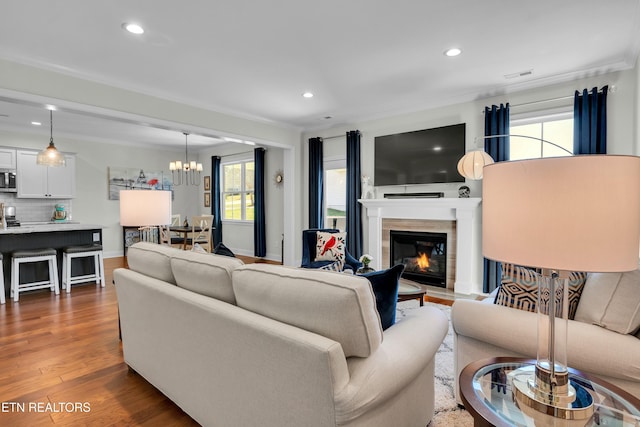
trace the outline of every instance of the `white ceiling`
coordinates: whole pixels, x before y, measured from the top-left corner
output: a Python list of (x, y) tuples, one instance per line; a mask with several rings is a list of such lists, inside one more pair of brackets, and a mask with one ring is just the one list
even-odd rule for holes
[[(640, 2), (636, 0), (539, 0), (535, 1), (499, 0), (322, 0), (253, 0), (121, 0), (99, 1), (3, 0), (0, 18), (0, 58), (17, 62), (234, 115), (309, 130), (477, 99), (634, 67), (640, 48)], [(112, 120), (96, 114), (87, 116), (78, 111), (54, 112), (54, 134), (77, 134), (97, 139), (155, 143), (178, 147), (185, 143), (181, 128), (169, 130)], [(48, 113), (42, 106), (0, 98), (0, 128), (33, 130), (32, 120), (43, 121), (42, 132), (48, 134)], [(139, 22), (147, 31), (139, 37), (122, 30), (123, 22)], [(204, 137), (190, 136), (189, 146), (215, 143), (211, 136), (222, 136), (213, 131)], [(464, 51), (458, 58), (448, 58), (442, 53), (454, 45)], [(531, 74), (510, 79), (506, 76), (531, 70)], [(306, 90), (316, 94), (311, 100), (301, 97)]]

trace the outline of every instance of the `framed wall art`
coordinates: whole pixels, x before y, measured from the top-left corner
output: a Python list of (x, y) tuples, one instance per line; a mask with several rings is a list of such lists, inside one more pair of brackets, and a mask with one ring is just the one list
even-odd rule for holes
[(167, 190), (172, 191), (173, 187), (172, 180), (170, 175), (166, 175), (161, 171), (145, 171), (139, 168), (108, 167), (108, 200), (119, 200), (119, 194), (120, 190), (133, 190), (137, 189), (144, 190), (148, 190), (152, 189), (159, 190)]

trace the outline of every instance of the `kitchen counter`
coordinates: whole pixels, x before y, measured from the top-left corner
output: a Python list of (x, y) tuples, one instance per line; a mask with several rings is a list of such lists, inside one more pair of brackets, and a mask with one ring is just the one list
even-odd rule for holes
[[(11, 252), (18, 250), (29, 250), (47, 248), (56, 248), (59, 280), (62, 274), (62, 249), (67, 246), (86, 245), (95, 243), (102, 244), (102, 225), (86, 224), (70, 221), (63, 222), (23, 222), (20, 227), (10, 227), (0, 230), (0, 252), (4, 255), (3, 260), (5, 288), (7, 296), (10, 288)], [(83, 274), (92, 274), (94, 267), (92, 259), (74, 259), (74, 269), (79, 268), (78, 273)], [(36, 266), (21, 270), (21, 276), (33, 274), (33, 281), (46, 279), (47, 269), (40, 266)], [(46, 262), (42, 262), (43, 266), (46, 267)]]
[(4, 229), (0, 229), (0, 235), (7, 234), (41, 233), (63, 231), (74, 231), (87, 230), (102, 229), (102, 225), (86, 224), (70, 221), (66, 221), (62, 222), (23, 222), (20, 227), (8, 227)]

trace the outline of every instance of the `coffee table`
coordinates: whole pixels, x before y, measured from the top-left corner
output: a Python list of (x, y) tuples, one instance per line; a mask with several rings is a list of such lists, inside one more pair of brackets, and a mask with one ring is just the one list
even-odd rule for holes
[(414, 282), (404, 279), (400, 279), (398, 287), (398, 302), (405, 301), (413, 299), (418, 299), (421, 307), (424, 305), (424, 297), (426, 294), (426, 287), (418, 283)]
[(602, 426), (635, 427), (640, 425), (640, 400), (619, 388), (594, 376), (569, 368), (570, 381), (577, 383), (593, 396), (594, 404), (594, 413), (589, 420), (569, 420), (559, 424), (553, 424), (556, 419), (526, 407), (519, 407), (512, 394), (512, 386), (508, 378), (509, 373), (522, 367), (535, 365), (535, 360), (507, 357), (499, 357), (474, 362), (465, 367), (460, 375), (459, 382), (461, 397), (465, 407), (474, 418), (474, 426), (545, 426), (549, 425), (578, 426)]

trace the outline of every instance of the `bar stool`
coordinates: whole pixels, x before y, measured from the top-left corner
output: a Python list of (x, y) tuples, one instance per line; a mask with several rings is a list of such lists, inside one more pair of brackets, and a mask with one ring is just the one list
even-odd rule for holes
[[(51, 248), (29, 250), (13, 251), (12, 256), (11, 287), (11, 294), (16, 303), (19, 299), (19, 293), (25, 291), (40, 289), (49, 288), (57, 295), (59, 294), (59, 287), (56, 254), (56, 250)], [(21, 264), (41, 262), (48, 261), (48, 280), (28, 282), (20, 284), (20, 268)]]
[(5, 299), (4, 276), (3, 263), (3, 256), (1, 252), (0, 254), (0, 291), (1, 289), (0, 296), (0, 304), (5, 304), (6, 300)]
[[(103, 253), (103, 247), (99, 244), (92, 245), (72, 246), (63, 248), (62, 284), (62, 289), (66, 289), (67, 294), (71, 292), (71, 285), (85, 282), (94, 281), (102, 287), (105, 287)], [(93, 257), (94, 265), (94, 272), (91, 274), (86, 274), (73, 276), (72, 271), (72, 260), (75, 258), (85, 258), (88, 257)]]

